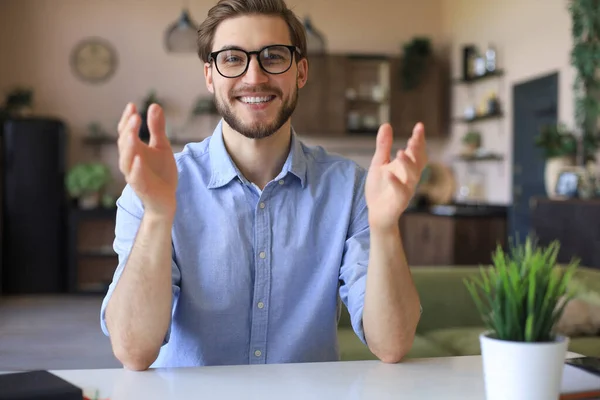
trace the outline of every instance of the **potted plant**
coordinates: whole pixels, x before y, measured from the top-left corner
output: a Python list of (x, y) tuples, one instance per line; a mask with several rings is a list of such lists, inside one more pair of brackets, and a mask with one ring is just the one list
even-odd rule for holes
[(556, 241), (545, 247), (539, 246), (529, 236), (524, 244), (512, 245), (509, 251), (505, 253), (499, 246), (493, 255), (493, 266), (481, 269), (481, 275), (464, 281), (488, 330), (480, 335), (480, 341), (487, 400), (537, 400), (558, 399), (569, 338), (555, 333), (555, 326), (573, 295), (568, 289), (568, 284), (578, 265), (577, 259), (566, 266), (558, 266), (556, 259), (560, 246)]
[(465, 155), (470, 156), (474, 154), (482, 145), (482, 141), (480, 132), (476, 131), (469, 131), (463, 136), (462, 141), (464, 147), (464, 151)]
[(33, 91), (31, 88), (23, 87), (17, 87), (10, 91), (7, 95), (4, 108), (7, 115), (17, 117), (26, 117), (32, 115), (33, 105)]
[(97, 208), (100, 204), (102, 191), (110, 181), (110, 172), (107, 166), (101, 163), (82, 163), (76, 165), (70, 169), (66, 177), (66, 184), (67, 190), (72, 198), (77, 199), (80, 208), (87, 209)]
[(541, 128), (535, 142), (538, 147), (542, 149), (544, 158), (546, 159), (545, 172), (544, 176), (547, 195), (551, 198), (556, 198), (555, 189), (558, 176), (561, 170), (567, 167), (575, 165), (578, 144), (575, 135), (566, 128), (564, 124), (558, 124), (554, 125), (546, 125)]
[(139, 137), (143, 142), (148, 143), (150, 138), (150, 132), (147, 123), (148, 113), (150, 106), (154, 103), (162, 107), (163, 105), (157, 96), (155, 90), (151, 90), (143, 100), (140, 110), (141, 124), (139, 132)]

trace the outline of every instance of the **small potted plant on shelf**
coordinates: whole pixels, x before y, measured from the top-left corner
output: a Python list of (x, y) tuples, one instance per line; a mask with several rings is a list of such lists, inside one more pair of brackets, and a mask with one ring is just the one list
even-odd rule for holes
[(482, 144), (481, 136), (480, 132), (476, 131), (469, 131), (464, 135), (462, 139), (463, 149), (463, 156), (473, 156), (480, 148)]
[(558, 266), (556, 259), (560, 246), (556, 241), (545, 247), (539, 246), (529, 236), (523, 244), (511, 245), (510, 251), (504, 252), (499, 246), (493, 255), (493, 266), (481, 269), (481, 275), (465, 281), (487, 329), (480, 337), (486, 396), (486, 400), (543, 400), (559, 398), (564, 362), (570, 338), (555, 333), (555, 326), (573, 295), (567, 287), (579, 263), (576, 259), (566, 266)]
[(143, 142), (148, 143), (150, 139), (150, 132), (147, 123), (148, 113), (149, 109), (152, 104), (156, 104), (163, 108), (164, 106), (157, 96), (156, 91), (152, 88), (143, 100), (139, 111), (141, 119), (141, 124), (139, 132), (139, 137)]
[(66, 184), (67, 190), (71, 197), (77, 200), (79, 207), (83, 209), (92, 209), (100, 206), (102, 195), (102, 191), (110, 181), (111, 175), (107, 165), (100, 163), (82, 163), (76, 165), (69, 170), (66, 179)]

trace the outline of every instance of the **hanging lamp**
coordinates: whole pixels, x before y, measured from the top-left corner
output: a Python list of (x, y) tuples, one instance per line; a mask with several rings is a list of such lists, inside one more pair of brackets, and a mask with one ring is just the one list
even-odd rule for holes
[(189, 14), (187, 4), (183, 9), (178, 20), (171, 24), (167, 29), (165, 35), (165, 46), (167, 51), (173, 53), (195, 53), (197, 49), (197, 33), (198, 27)]

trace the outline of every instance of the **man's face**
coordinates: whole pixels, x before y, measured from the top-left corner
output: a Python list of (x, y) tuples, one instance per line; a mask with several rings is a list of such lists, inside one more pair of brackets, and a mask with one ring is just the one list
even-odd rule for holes
[[(274, 75), (262, 70), (255, 55), (251, 55), (247, 70), (243, 75), (233, 78), (224, 77), (218, 71), (215, 62), (205, 65), (206, 84), (210, 92), (214, 94), (216, 106), (226, 123), (239, 133), (249, 138), (257, 139), (267, 137), (278, 131), (290, 118), (296, 106), (298, 89), (304, 86), (307, 76), (307, 63), (305, 59), (296, 64), (296, 54), (292, 54), (292, 65), (286, 72)], [(226, 47), (233, 47), (249, 51), (257, 51), (271, 45), (291, 45), (289, 29), (283, 18), (269, 16), (243, 16), (225, 20), (220, 24), (215, 32), (212, 51), (217, 51)], [(228, 58), (222, 53), (223, 58), (233, 63), (239, 59), (232, 56)], [(278, 58), (273, 54), (273, 59)], [(225, 72), (223, 67), (220, 72)]]

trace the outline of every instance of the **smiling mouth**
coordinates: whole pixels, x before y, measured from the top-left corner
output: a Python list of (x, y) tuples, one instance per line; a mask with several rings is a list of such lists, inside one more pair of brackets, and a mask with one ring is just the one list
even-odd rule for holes
[(249, 105), (258, 104), (263, 104), (268, 103), (272, 101), (277, 97), (273, 95), (268, 95), (270, 96), (246, 96), (236, 97), (237, 100), (245, 104), (251, 104)]

